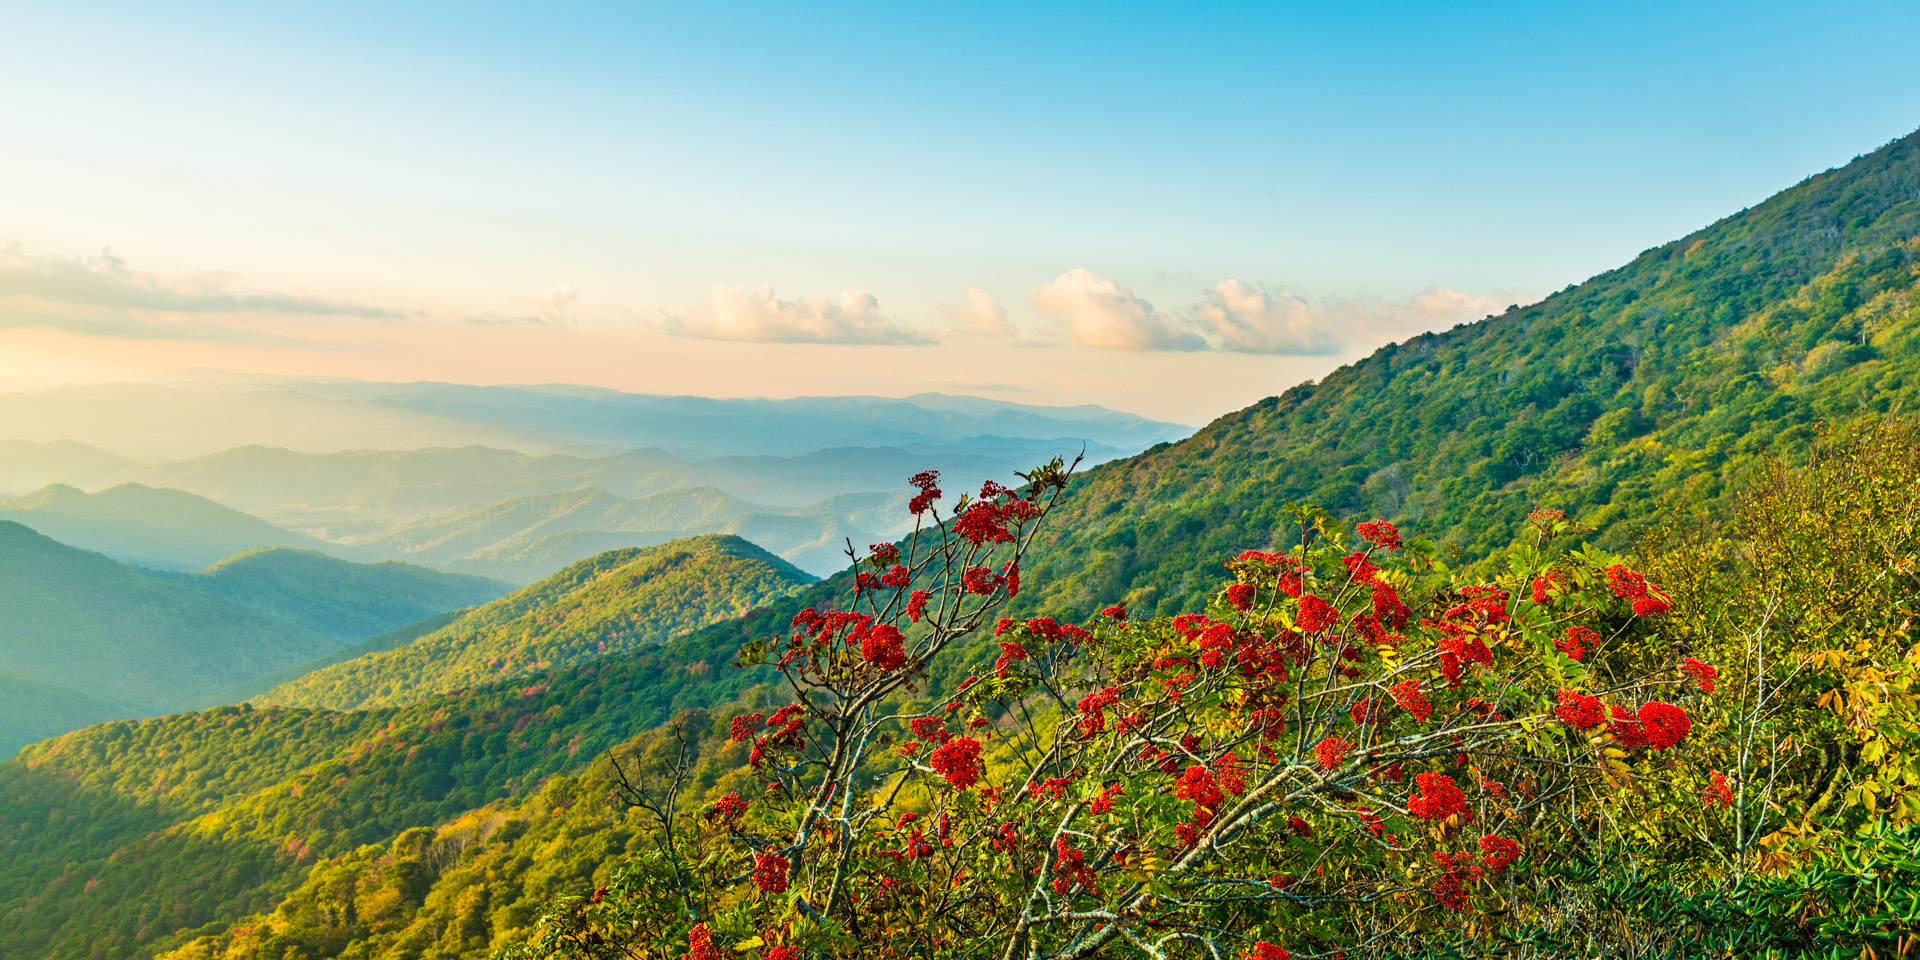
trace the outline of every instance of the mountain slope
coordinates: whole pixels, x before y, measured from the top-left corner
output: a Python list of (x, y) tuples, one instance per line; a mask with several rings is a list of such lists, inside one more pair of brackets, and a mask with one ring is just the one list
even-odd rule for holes
[[(1289, 497), (1347, 512), (1384, 515), (1452, 540), (1466, 558), (1508, 534), (1532, 503), (1565, 507), (1599, 527), (1594, 538), (1619, 543), (1642, 521), (1689, 503), (1712, 508), (1722, 486), (1764, 448), (1793, 450), (1817, 419), (1914, 403), (1920, 335), (1914, 307), (1916, 219), (1920, 219), (1920, 155), (1911, 137), (1528, 309), (1386, 349), (1323, 380), (1222, 418), (1192, 439), (1087, 472), (1029, 564), (1021, 605), (1075, 617), (1126, 596), (1136, 609), (1176, 610), (1218, 579), (1221, 555), (1265, 543)], [(800, 604), (846, 603), (845, 574), (755, 611), (637, 651), (397, 709), (344, 714), (289, 709), (219, 712), (92, 729), (32, 749), (25, 763), (0, 764), (0, 845), (0, 900), (0, 955), (122, 957), (170, 946), (272, 906), (310, 864), (361, 843), (390, 842), (408, 827), (450, 822), (464, 810), (530, 786), (538, 774), (576, 769), (615, 739), (598, 723), (640, 728), (684, 707), (722, 704), (756, 675), (720, 669), (742, 641), (777, 631)], [(482, 955), (493, 924), (522, 925), (530, 918), (469, 901), (439, 914), (473, 925), (467, 955)], [(606, 835), (556, 831), (554, 849), (594, 848)], [(92, 878), (101, 880), (98, 900), (81, 901)]]
[[(320, 656), (341, 644), (304, 628), (212, 596), (142, 576), (101, 555), (66, 546), (15, 523), (0, 521), (0, 669), (79, 697), (65, 697), (45, 720), (83, 718), (81, 722), (128, 715), (118, 710), (153, 712), (178, 708), (197, 696)], [(104, 700), (116, 711), (101, 716), (86, 705)], [(18, 748), (15, 742), (0, 745), (0, 750)]]
[(578, 561), (612, 550), (653, 546), (676, 538), (677, 531), (615, 532), (592, 530), (542, 535), (528, 539), (512, 539), (478, 550), (459, 559), (443, 563), (442, 567), (451, 572), (496, 577), (511, 583), (531, 584)]
[(735, 617), (812, 581), (805, 573), (735, 536), (709, 536), (676, 541), (654, 547), (613, 551), (581, 562), (544, 581), (479, 608), (404, 646), (322, 668), (268, 692), (256, 702), (351, 709), (409, 703), (433, 694), (655, 645), (713, 621)]
[(714, 487), (683, 487), (626, 500), (597, 487), (512, 499), (471, 510), (455, 510), (409, 523), (379, 536), (355, 540), (355, 549), (401, 555), (450, 570), (526, 582), (546, 576), (568, 563), (616, 546), (650, 545), (672, 538), (717, 533), (735, 533), (811, 572), (831, 572), (844, 564), (844, 540), (852, 539), (861, 545), (895, 536), (911, 526), (911, 515), (904, 509), (905, 497), (897, 493), (843, 493), (803, 508), (781, 510), (748, 503)]
[(132, 705), (105, 700), (76, 691), (41, 682), (9, 670), (0, 669), (0, 756), (10, 756), (22, 746), (103, 720), (137, 716), (149, 711)]
[(127, 458), (83, 444), (67, 440), (40, 443), (18, 440), (0, 440), (0, 490), (35, 491), (57, 482), (90, 486), (121, 481), (140, 466)]
[(1148, 610), (1174, 611), (1191, 602), (1189, 587), (1229, 552), (1266, 545), (1290, 498), (1345, 514), (1381, 516), (1445, 539), (1473, 558), (1510, 539), (1535, 505), (1559, 508), (1596, 528), (1599, 542), (1624, 547), (1646, 521), (1691, 508), (1713, 509), (1730, 481), (1766, 451), (1802, 450), (1817, 421), (1867, 410), (1912, 409), (1920, 398), (1920, 320), (1914, 295), (1920, 262), (1920, 134), (1915, 134), (1529, 307), (1443, 333), (1422, 335), (1210, 424), (1190, 439), (1089, 471), (1051, 526), (1030, 569), (1037, 588), (1026, 603), (1075, 615), (1123, 597)]
[(195, 570), (241, 551), (260, 546), (296, 547), (340, 554), (339, 547), (281, 529), (251, 516), (189, 493), (128, 483), (90, 494), (59, 483), (30, 494), (0, 501), (0, 519), (18, 522), (64, 543), (144, 566), (174, 570)]
[(512, 590), (509, 584), (485, 578), (446, 573), (396, 561), (373, 564), (352, 563), (315, 552), (285, 548), (258, 548), (236, 554), (193, 574), (157, 575), (166, 579), (287, 620), (327, 636), (351, 642), (383, 634), (436, 615), (490, 601)]
[(18, 759), (0, 763), (0, 957), (45, 960), (132, 960), (219, 930), (252, 912), (269, 910), (312, 869), (368, 843), (387, 843), (407, 829), (441, 823), (494, 801), (534, 796), (549, 777), (595, 764), (615, 745), (657, 722), (667, 708), (658, 691), (634, 692), (674, 676), (690, 678), (687, 666), (645, 653), (623, 661), (590, 663), (527, 682), (502, 683), (404, 708), (346, 712), (284, 708), (228, 707), (149, 720), (98, 725), (29, 747)]

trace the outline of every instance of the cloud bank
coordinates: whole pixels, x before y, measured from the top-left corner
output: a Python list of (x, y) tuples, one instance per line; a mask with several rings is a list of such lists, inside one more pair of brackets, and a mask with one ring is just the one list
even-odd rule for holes
[(30, 256), (18, 240), (0, 240), (0, 298), (17, 299), (167, 313), (270, 313), (386, 319), (400, 319), (402, 312), (335, 299), (268, 292), (249, 292), (238, 288), (240, 275), (224, 271), (190, 270), (143, 271), (131, 268), (127, 261), (104, 249), (99, 257)]
[(998, 299), (976, 287), (969, 287), (966, 293), (966, 304), (944, 304), (940, 306), (940, 312), (955, 324), (958, 330), (979, 336), (994, 337), (1014, 337), (1017, 331), (1008, 319), (1004, 306)]
[(1032, 292), (1034, 306), (1042, 314), (1060, 319), (1075, 342), (1083, 346), (1112, 349), (1189, 351), (1207, 349), (1208, 343), (1181, 321), (1162, 313), (1111, 278), (1100, 277), (1083, 268), (1075, 268)]
[(0, 238), (0, 329), (52, 329), (86, 336), (204, 341), (305, 343), (300, 340), (224, 323), (218, 317), (263, 315), (354, 318), (387, 320), (403, 318), (403, 312), (336, 299), (245, 289), (238, 274), (224, 271), (192, 270), (139, 270), (107, 249), (95, 258), (29, 254), (21, 241)]
[(662, 323), (663, 331), (673, 336), (730, 341), (839, 344), (917, 344), (933, 342), (928, 337), (906, 327), (880, 309), (877, 299), (867, 292), (844, 290), (836, 300), (817, 296), (788, 301), (778, 298), (769, 284), (749, 290), (740, 286), (718, 285), (686, 316), (668, 315)]
[(1435, 286), (1406, 299), (1392, 300), (1364, 297), (1335, 297), (1313, 302), (1285, 289), (1262, 288), (1236, 279), (1227, 279), (1204, 292), (1202, 301), (1184, 310), (1163, 312), (1116, 281), (1077, 267), (1033, 292), (1034, 306), (1043, 314), (1060, 320), (1073, 341), (1081, 346), (1109, 349), (1159, 351), (1207, 350), (1268, 355), (1312, 356), (1336, 354), (1348, 349), (1397, 339), (1498, 314), (1511, 305), (1535, 302), (1536, 295), (1509, 290), (1477, 295)]

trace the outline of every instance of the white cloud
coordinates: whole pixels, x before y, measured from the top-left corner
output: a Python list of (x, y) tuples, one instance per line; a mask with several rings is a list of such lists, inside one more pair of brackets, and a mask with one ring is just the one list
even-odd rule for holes
[(1349, 339), (1377, 343), (1402, 340), (1424, 332), (1447, 329), (1462, 323), (1469, 323), (1502, 313), (1510, 306), (1530, 304), (1539, 301), (1540, 295), (1514, 290), (1497, 290), (1483, 295), (1439, 287), (1431, 287), (1404, 300), (1383, 300), (1356, 298), (1331, 301), (1321, 314), (1333, 328), (1351, 332)]
[(238, 273), (207, 270), (139, 270), (107, 249), (95, 258), (30, 254), (22, 242), (0, 237), (0, 329), (49, 329), (96, 337), (205, 341), (304, 342), (298, 339), (213, 319), (233, 316), (257, 318), (261, 315), (400, 319), (404, 312), (335, 299), (247, 289)]
[(786, 301), (776, 297), (771, 286), (765, 284), (751, 290), (731, 285), (719, 285), (687, 316), (669, 315), (661, 326), (670, 335), (693, 338), (741, 341), (852, 344), (915, 344), (932, 342), (925, 336), (907, 328), (880, 310), (876, 297), (860, 291), (844, 291), (833, 301), (821, 296)]
[(942, 304), (940, 308), (942, 314), (955, 323), (960, 330), (980, 336), (995, 337), (1013, 337), (1017, 332), (1008, 319), (1004, 306), (998, 299), (978, 288), (970, 287), (966, 293), (966, 303), (962, 305)]
[(546, 311), (557, 313), (563, 312), (576, 297), (578, 292), (562, 277), (552, 286), (544, 288), (533, 296), (534, 304)]
[(1162, 313), (1111, 278), (1098, 277), (1084, 268), (1075, 268), (1064, 273), (1053, 282), (1033, 291), (1033, 303), (1041, 313), (1062, 319), (1074, 341), (1084, 346), (1118, 349), (1184, 351), (1206, 349), (1206, 342), (1181, 322)]
[(1236, 279), (1228, 279), (1207, 292), (1207, 301), (1193, 311), (1217, 339), (1217, 348), (1230, 351), (1268, 354), (1311, 355), (1337, 352), (1341, 344), (1323, 327), (1324, 318), (1317, 317), (1304, 299), (1284, 290), (1275, 296), (1253, 288)]
[(240, 275), (224, 271), (194, 270), (138, 271), (108, 249), (96, 257), (30, 256), (20, 241), (0, 239), (0, 298), (171, 313), (266, 313), (394, 319), (404, 316), (401, 312), (334, 299), (260, 291), (249, 291), (240, 286)]
[(477, 325), (498, 325), (564, 323), (568, 320), (567, 307), (577, 298), (577, 291), (562, 277), (553, 284), (525, 297), (524, 302), (535, 310), (531, 313), (506, 315), (491, 313), (469, 316), (466, 322)]

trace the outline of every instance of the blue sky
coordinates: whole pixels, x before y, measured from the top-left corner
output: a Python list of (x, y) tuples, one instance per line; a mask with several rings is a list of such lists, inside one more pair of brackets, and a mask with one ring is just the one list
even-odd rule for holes
[(902, 5), (180, 6), (11, 3), (0, 45), (0, 355), (0, 379), (121, 377), (186, 367), (492, 382), (571, 380), (652, 392), (771, 395), (949, 390), (1037, 402), (1096, 402), (1199, 423), (1425, 327), (1446, 326), (1583, 279), (1920, 126), (1920, 71), (1912, 70), (1920, 4), (1630, 4)]

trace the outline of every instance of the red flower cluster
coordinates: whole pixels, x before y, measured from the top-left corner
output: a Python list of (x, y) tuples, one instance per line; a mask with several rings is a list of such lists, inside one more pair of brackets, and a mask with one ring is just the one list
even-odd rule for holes
[(1235, 610), (1246, 611), (1252, 607), (1256, 596), (1256, 588), (1253, 584), (1241, 583), (1234, 583), (1227, 588), (1226, 596), (1229, 603)]
[(976, 784), (983, 771), (983, 765), (980, 759), (981, 745), (978, 740), (968, 737), (955, 737), (939, 747), (929, 757), (930, 764), (934, 771), (956, 788), (964, 790)]
[(1176, 797), (1193, 802), (1197, 813), (1208, 813), (1217, 809), (1223, 801), (1224, 795), (1210, 772), (1204, 766), (1194, 765), (1188, 767), (1175, 784), (1174, 791)]
[(753, 736), (765, 726), (765, 717), (756, 711), (732, 717), (729, 726), (729, 742), (743, 742)]
[(1388, 522), (1376, 520), (1356, 524), (1356, 531), (1362, 538), (1378, 547), (1389, 550), (1396, 550), (1402, 547), (1401, 537), (1394, 525)]
[(1066, 894), (1077, 885), (1090, 893), (1098, 894), (1095, 887), (1096, 877), (1092, 869), (1085, 862), (1083, 853), (1072, 844), (1069, 839), (1063, 836), (1057, 839), (1055, 844), (1056, 860), (1054, 871), (1053, 888), (1056, 894)]
[(1030, 654), (1019, 642), (1001, 641), (999, 644), (1001, 652), (994, 665), (996, 676), (1003, 678), (1007, 676), (1008, 670), (1012, 663), (1029, 659)]
[(941, 744), (946, 742), (954, 736), (945, 729), (944, 719), (937, 717), (918, 717), (909, 721), (909, 726), (915, 736)]
[(1364, 552), (1356, 552), (1343, 557), (1343, 563), (1347, 568), (1353, 581), (1360, 583), (1373, 583), (1380, 569), (1368, 561), (1367, 556)]
[(1417, 680), (1407, 680), (1392, 685), (1389, 690), (1396, 704), (1418, 721), (1425, 721), (1432, 715), (1433, 707), (1421, 689), (1421, 683)]
[(1297, 837), (1310, 838), (1314, 836), (1314, 829), (1308, 821), (1298, 816), (1290, 816), (1287, 820), (1289, 828)]
[(1363, 698), (1352, 705), (1349, 711), (1352, 719), (1356, 726), (1365, 726), (1377, 724), (1383, 719), (1384, 705), (1375, 698)]
[(938, 486), (939, 470), (926, 470), (909, 477), (908, 483), (921, 491), (910, 500), (908, 507), (911, 513), (917, 515), (925, 512), (943, 495)]
[(788, 876), (790, 861), (786, 857), (769, 850), (764, 852), (755, 851), (754, 858), (753, 881), (761, 893), (777, 894), (785, 892), (788, 887)]
[(1616, 596), (1629, 600), (1635, 616), (1652, 616), (1666, 613), (1671, 607), (1671, 600), (1646, 580), (1643, 575), (1619, 564), (1607, 567), (1606, 574), (1609, 587)]
[(1118, 700), (1119, 690), (1118, 686), (1109, 686), (1081, 698), (1077, 705), (1080, 715), (1078, 723), (1078, 730), (1081, 736), (1086, 737), (1102, 732), (1106, 729), (1105, 709), (1114, 706)]
[(1729, 806), (1733, 801), (1732, 791), (1725, 775), (1720, 771), (1711, 771), (1710, 782), (1704, 793), (1704, 798), (1707, 802), (1721, 806)]
[(1590, 647), (1597, 647), (1600, 638), (1597, 632), (1579, 625), (1572, 625), (1567, 628), (1565, 636), (1554, 640), (1554, 646), (1573, 661), (1582, 661)]
[(902, 551), (897, 543), (887, 543), (871, 544), (869, 548), (872, 559), (880, 565), (892, 564), (898, 560)]
[(966, 592), (977, 595), (990, 595), (1001, 586), (1003, 579), (987, 567), (974, 567), (962, 572), (962, 586)]
[(1302, 632), (1312, 633), (1326, 630), (1339, 622), (1339, 611), (1319, 596), (1308, 593), (1300, 595), (1297, 618), (1297, 625)]
[(705, 923), (694, 925), (688, 933), (689, 948), (684, 960), (723, 960), (724, 953), (712, 943), (712, 936)]
[(1352, 749), (1352, 745), (1337, 737), (1330, 737), (1319, 742), (1314, 748), (1316, 759), (1322, 770), (1331, 770), (1337, 768)]
[(1385, 582), (1377, 581), (1373, 585), (1372, 598), (1373, 616), (1383, 624), (1393, 629), (1404, 629), (1411, 616), (1411, 610), (1403, 603), (1395, 590)]
[(1242, 954), (1243, 960), (1290, 960), (1290, 954), (1284, 948), (1265, 941), (1256, 941), (1252, 948)]
[(910, 596), (906, 608), (907, 615), (911, 623), (917, 623), (924, 617), (930, 594), (923, 590), (915, 590)]
[(1558, 692), (1558, 705), (1555, 711), (1558, 718), (1577, 730), (1586, 730), (1600, 725), (1605, 719), (1602, 705), (1598, 698), (1582, 694), (1569, 688), (1561, 688)]
[(1549, 603), (1551, 598), (1551, 592), (1556, 592), (1556, 588), (1563, 588), (1567, 581), (1567, 573), (1561, 570), (1549, 569), (1544, 576), (1536, 578), (1532, 581), (1530, 598), (1534, 604), (1544, 605)]
[(1127, 619), (1127, 612), (1123, 606), (1117, 604), (1105, 608), (1100, 612), (1105, 616), (1118, 622), (1125, 622)]
[(1479, 845), (1483, 853), (1483, 861), (1488, 871), (1497, 876), (1505, 871), (1508, 866), (1520, 855), (1520, 847), (1514, 840), (1494, 835), (1480, 837)]
[(1466, 885), (1478, 880), (1480, 869), (1469, 853), (1452, 854), (1438, 850), (1432, 856), (1443, 872), (1429, 885), (1430, 892), (1443, 907), (1456, 912), (1464, 909), (1468, 900)]
[(799, 734), (803, 723), (801, 716), (805, 710), (804, 705), (796, 703), (780, 708), (766, 722), (766, 729), (774, 729), (773, 733), (755, 740), (748, 762), (750, 766), (759, 766), (763, 749), (770, 746), (798, 748), (804, 744)]
[(890, 624), (881, 623), (866, 631), (861, 643), (861, 654), (863, 659), (884, 671), (896, 670), (905, 664), (904, 635)]
[(1420, 773), (1415, 776), (1418, 793), (1408, 800), (1408, 810), (1416, 816), (1430, 820), (1442, 820), (1454, 815), (1459, 815), (1464, 819), (1471, 819), (1472, 815), (1463, 792), (1456, 782), (1444, 774), (1432, 773)]
[(881, 576), (879, 581), (882, 585), (896, 590), (908, 586), (911, 582), (911, 572), (904, 564), (895, 564), (885, 574)]
[(1447, 620), (1464, 619), (1469, 622), (1476, 620), (1487, 625), (1496, 625), (1510, 620), (1507, 605), (1510, 598), (1506, 591), (1496, 586), (1483, 584), (1464, 587), (1461, 591), (1466, 601), (1452, 607), (1444, 614)]
[(1680, 665), (1682, 670), (1695, 678), (1701, 691), (1707, 693), (1713, 693), (1716, 688), (1716, 682), (1718, 674), (1716, 668), (1692, 657), (1685, 657)]
[(1012, 543), (1016, 538), (1006, 529), (1004, 513), (999, 506), (989, 501), (981, 500), (968, 507), (953, 524), (954, 534), (975, 546), (994, 544)]
[(731, 823), (735, 821), (746, 812), (749, 806), (749, 802), (740, 798), (737, 792), (730, 792), (712, 805), (707, 814), (708, 818), (718, 817), (723, 823)]
[(1639, 724), (1649, 745), (1656, 750), (1668, 749), (1676, 745), (1687, 736), (1691, 726), (1690, 718), (1683, 709), (1673, 704), (1657, 701), (1650, 701), (1640, 707), (1637, 715)]
[(1104, 787), (1091, 803), (1090, 809), (1093, 814), (1104, 814), (1110, 812), (1112, 807), (1112, 801), (1115, 796), (1124, 795), (1124, 782), (1115, 782)]

